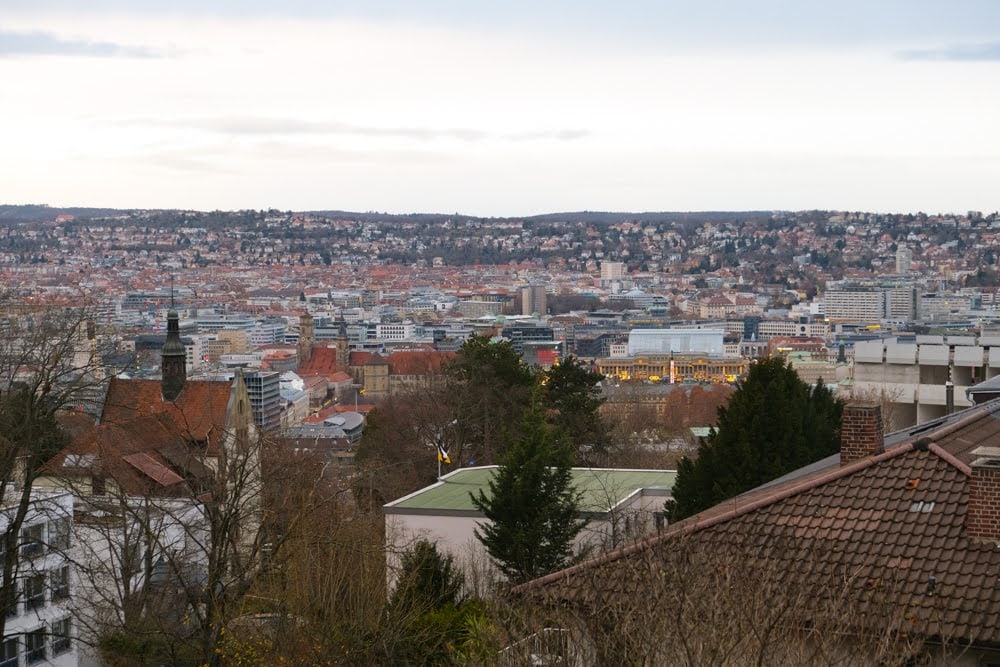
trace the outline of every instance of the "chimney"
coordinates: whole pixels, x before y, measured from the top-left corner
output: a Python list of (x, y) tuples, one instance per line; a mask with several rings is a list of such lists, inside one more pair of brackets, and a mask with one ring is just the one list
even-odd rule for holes
[(969, 489), (969, 498), (967, 512), (967, 530), (969, 537), (1000, 541), (1000, 447), (978, 447), (971, 453), (977, 457), (971, 464), (972, 472)]
[(950, 380), (947, 381), (945, 386), (946, 394), (946, 403), (945, 414), (949, 415), (955, 412), (954, 393), (954, 384)]
[(841, 431), (840, 464), (843, 466), (858, 460), (884, 452), (883, 424), (880, 404), (849, 404), (844, 407), (841, 422)]

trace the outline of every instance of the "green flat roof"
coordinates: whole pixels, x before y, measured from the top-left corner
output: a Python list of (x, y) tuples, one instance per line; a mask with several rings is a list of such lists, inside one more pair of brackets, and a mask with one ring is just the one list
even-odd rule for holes
[[(573, 485), (583, 493), (581, 510), (592, 512), (607, 511), (640, 489), (660, 490), (665, 494), (671, 490), (676, 478), (676, 471), (657, 470), (573, 468)], [(498, 469), (495, 465), (460, 469), (446, 475), (435, 484), (387, 504), (384, 509), (390, 514), (394, 510), (433, 510), (451, 512), (478, 512), (471, 502), (470, 493), (475, 494), (481, 489), (487, 491), (489, 481)]]

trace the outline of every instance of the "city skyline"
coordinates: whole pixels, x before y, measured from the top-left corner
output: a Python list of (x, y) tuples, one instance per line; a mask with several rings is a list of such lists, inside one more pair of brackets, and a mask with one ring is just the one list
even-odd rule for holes
[(568, 210), (718, 210), (817, 209), (949, 212), (997, 209), (996, 183), (1000, 177), (1000, 134), (993, 129), (1000, 96), (993, 83), (1000, 73), (1000, 7), (991, 2), (781, 3), (708, 2), (692, 7), (677, 2), (567, 3), (484, 5), (448, 2), (419, 3), (219, 2), (94, 2), (81, 9), (74, 2), (6, 2), (0, 33), (0, 76), (3, 80), (4, 203), (156, 208), (344, 210), (514, 216)]

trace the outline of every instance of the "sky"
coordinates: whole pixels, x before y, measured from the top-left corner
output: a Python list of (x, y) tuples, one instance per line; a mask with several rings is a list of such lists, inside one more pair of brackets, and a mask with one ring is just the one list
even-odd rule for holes
[(1000, 3), (993, 0), (634, 0), (602, 1), (358, 0), (218, 0), (0, 0), (0, 203), (139, 208), (327, 210), (458, 213), (482, 216), (520, 216), (559, 211), (833, 210), (942, 213), (1000, 209)]

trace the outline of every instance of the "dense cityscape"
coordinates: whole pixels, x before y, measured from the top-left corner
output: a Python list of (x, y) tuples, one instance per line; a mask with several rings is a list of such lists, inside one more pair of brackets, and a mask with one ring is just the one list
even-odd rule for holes
[[(0, 274), (4, 287), (3, 396), (5, 532), (5, 561), (3, 665), (292, 664), (619, 664), (623, 656), (674, 664), (676, 643), (701, 637), (689, 664), (703, 664), (728, 645), (704, 614), (730, 625), (737, 645), (755, 632), (728, 611), (750, 608), (757, 623), (790, 624), (789, 640), (743, 643), (763, 664), (814, 663), (816, 650), (841, 651), (836, 636), (855, 636), (854, 657), (989, 656), (998, 589), (984, 580), (996, 564), (997, 520), (992, 447), (1000, 365), (996, 212), (947, 215), (841, 212), (568, 213), (515, 218), (332, 212), (112, 210), (1, 206)], [(926, 548), (926, 539), (908, 541), (913, 519), (927, 514), (964, 536), (940, 545), (937, 560), (871, 598), (876, 572), (823, 613), (810, 602), (816, 581), (788, 559), (839, 571), (875, 557), (874, 569)], [(672, 573), (662, 594), (678, 606), (702, 599), (677, 622), (628, 625), (659, 611), (626, 593), (652, 565)], [(795, 498), (828, 504), (844, 531), (834, 544), (825, 529), (793, 529), (795, 543), (759, 536), (808, 523)], [(845, 618), (884, 611), (907, 609), (905, 638), (893, 621), (861, 634)], [(903, 503), (894, 518), (872, 519), (886, 510), (850, 500), (871, 485)], [(589, 626), (596, 609), (622, 624), (609, 635)], [(945, 592), (959, 597), (942, 611), (923, 597)], [(898, 485), (896, 465), (923, 467)], [(975, 580), (960, 587), (968, 562), (977, 562)], [(769, 605), (781, 585), (788, 607)], [(812, 614), (811, 628), (800, 635), (800, 614)], [(722, 572), (727, 596), (711, 598)], [(746, 553), (730, 553), (734, 529)], [(691, 569), (692, 550), (708, 565)], [(963, 604), (989, 611), (962, 616)]]

